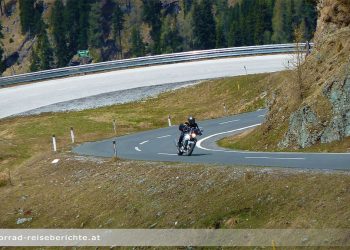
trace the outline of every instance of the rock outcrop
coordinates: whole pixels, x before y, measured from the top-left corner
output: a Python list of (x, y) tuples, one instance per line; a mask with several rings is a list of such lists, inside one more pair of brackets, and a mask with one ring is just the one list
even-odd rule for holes
[[(303, 82), (303, 94), (304, 98), (298, 103), (290, 113), (287, 131), (278, 145), (279, 148), (305, 148), (318, 143), (328, 143), (341, 140), (350, 135), (350, 21), (350, 0), (320, 0), (318, 4), (319, 14), (317, 30), (315, 36), (315, 47), (312, 53), (306, 60), (303, 66), (305, 74)], [(286, 116), (285, 110), (282, 106), (293, 102), (290, 96), (273, 102), (270, 111), (275, 113), (270, 115), (270, 124)], [(288, 96), (285, 88), (280, 96)]]
[(318, 142), (323, 143), (328, 143), (341, 140), (350, 135), (350, 74), (343, 82), (334, 81), (326, 85), (323, 90), (323, 95), (328, 99), (332, 106), (332, 112), (331, 119), (327, 122), (322, 122), (314, 110), (309, 106), (302, 107), (292, 114), (290, 118), (288, 131), (278, 146), (281, 148), (286, 148), (292, 146), (297, 146), (300, 148), (306, 148)]

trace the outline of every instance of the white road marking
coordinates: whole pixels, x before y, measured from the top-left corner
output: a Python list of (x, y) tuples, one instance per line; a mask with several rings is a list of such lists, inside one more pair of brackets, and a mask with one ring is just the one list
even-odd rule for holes
[(135, 150), (141, 152), (141, 150), (137, 147), (135, 147)]
[(265, 115), (260, 115), (257, 117), (265, 117)]
[(234, 150), (216, 149), (212, 149), (206, 148), (201, 145), (202, 142), (215, 136), (228, 133), (232, 133), (238, 131), (240, 131), (259, 126), (261, 123), (257, 124), (233, 130), (223, 132), (214, 134), (204, 138), (198, 141), (196, 145), (199, 148), (207, 151), (218, 152), (230, 153), (251, 154), (262, 154), (262, 153), (278, 155), (298, 155), (302, 156), (307, 154), (308, 156), (327, 155), (350, 155), (350, 153), (313, 153), (293, 152), (258, 152), (250, 151)]
[(138, 144), (142, 145), (150, 141), (147, 140), (145, 141), (144, 141)]
[(245, 157), (245, 159), (264, 159), (279, 160), (305, 160), (305, 158), (284, 158), (268, 157)]
[(238, 120), (234, 120), (218, 123), (221, 125), (229, 123), (231, 123), (235, 122), (240, 121), (239, 118)]
[(164, 155), (173, 156), (177, 156), (177, 154), (163, 153), (158, 153), (158, 155)]
[(156, 137), (159, 139), (169, 137), (172, 135), (166, 135), (164, 136)]
[(202, 145), (201, 147), (202, 142), (206, 140), (219, 135), (231, 133), (244, 130), (251, 128), (256, 127), (261, 125), (261, 123), (257, 123), (259, 124), (256, 124), (249, 126), (233, 130), (222, 132), (214, 134), (211, 135), (204, 138), (203, 138), (197, 142), (197, 147), (204, 150), (211, 151), (221, 151), (228, 152), (232, 152), (234, 151), (220, 150), (214, 150), (206, 148), (205, 149)]

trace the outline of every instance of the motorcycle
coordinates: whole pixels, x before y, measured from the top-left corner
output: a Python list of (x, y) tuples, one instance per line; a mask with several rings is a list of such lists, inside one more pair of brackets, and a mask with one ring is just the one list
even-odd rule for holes
[(202, 134), (203, 130), (198, 128), (190, 128), (190, 127), (184, 131), (184, 135), (182, 140), (180, 143), (180, 145), (177, 145), (178, 155), (184, 155), (191, 156), (197, 142), (197, 136), (203, 135)]

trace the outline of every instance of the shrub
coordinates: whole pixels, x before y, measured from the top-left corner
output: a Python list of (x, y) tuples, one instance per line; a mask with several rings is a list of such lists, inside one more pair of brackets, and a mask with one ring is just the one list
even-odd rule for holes
[(9, 175), (5, 173), (1, 172), (0, 173), (0, 187), (5, 186), (9, 183)]

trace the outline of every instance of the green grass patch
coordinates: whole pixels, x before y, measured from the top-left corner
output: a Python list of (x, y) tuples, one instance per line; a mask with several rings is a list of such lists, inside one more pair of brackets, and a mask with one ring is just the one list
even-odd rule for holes
[(299, 152), (322, 153), (337, 153), (350, 152), (350, 136), (340, 141), (336, 141), (331, 143), (324, 144), (318, 143), (307, 148), (302, 149), (298, 148), (289, 148), (285, 149), (278, 148), (278, 144), (283, 136), (287, 128), (288, 123), (282, 124), (282, 126), (270, 133), (265, 133), (262, 129), (258, 128), (246, 132), (241, 134), (225, 138), (218, 141), (218, 145), (222, 147), (231, 149), (236, 150), (241, 150), (269, 152)]

